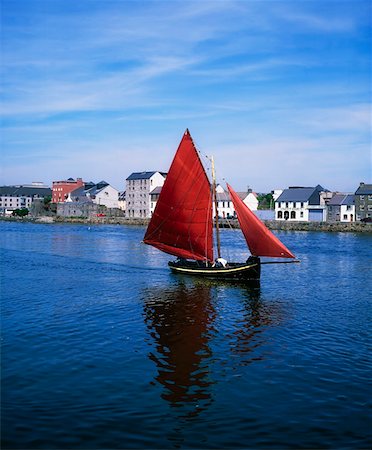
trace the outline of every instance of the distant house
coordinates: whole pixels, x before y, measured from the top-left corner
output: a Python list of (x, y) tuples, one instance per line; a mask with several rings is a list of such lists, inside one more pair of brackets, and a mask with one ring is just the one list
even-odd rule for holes
[(150, 192), (150, 217), (152, 216), (156, 205), (160, 195), (161, 189), (162, 191), (162, 186), (159, 186), (155, 188)]
[(91, 182), (87, 183), (83, 186), (76, 189), (72, 191), (67, 195), (66, 202), (76, 202), (85, 203), (89, 202), (109, 208), (118, 208), (119, 192), (118, 190), (110, 185), (106, 181), (102, 181), (96, 184)]
[[(229, 193), (225, 191), (221, 185), (218, 185), (216, 189), (216, 193), (218, 209), (218, 216), (221, 218), (236, 218), (236, 213), (231, 199)], [(250, 190), (247, 192), (239, 192), (237, 193), (243, 201), (252, 211), (256, 211), (258, 207), (258, 202), (257, 195)], [(151, 200), (151, 207), (150, 211), (152, 216), (154, 210), (162, 188), (161, 186), (157, 186), (150, 194)], [(213, 216), (215, 216), (215, 207), (213, 201)]]
[(126, 217), (133, 218), (147, 218), (151, 217), (151, 213), (153, 210), (151, 196), (150, 194), (154, 189), (163, 185), (167, 174), (163, 172), (155, 171), (149, 172), (136, 172), (131, 174), (126, 180)]
[(334, 222), (355, 222), (355, 203), (353, 194), (346, 194), (336, 193), (329, 202), (327, 206), (328, 211), (327, 214), (327, 221)]
[(41, 200), (52, 195), (52, 190), (48, 187), (40, 183), (33, 183), (30, 185), (6, 186), (0, 186), (0, 214), (5, 215), (11, 215), (14, 210), (24, 208), (29, 209), (32, 203), (36, 200)]
[(105, 181), (102, 181), (86, 190), (86, 194), (95, 204), (100, 205), (106, 206), (108, 208), (118, 208), (119, 192), (118, 190)]
[(372, 184), (368, 184), (361, 182), (359, 187), (355, 193), (355, 208), (356, 220), (360, 221), (361, 220), (368, 220), (372, 219)]
[(301, 221), (325, 221), (327, 216), (327, 204), (334, 194), (319, 185), (315, 187), (290, 187), (284, 190), (275, 201), (275, 220)]
[(118, 208), (122, 210), (125, 214), (126, 208), (126, 192), (124, 191), (120, 192), (119, 193), (118, 204)]
[(83, 183), (82, 178), (77, 178), (75, 181), (72, 177), (67, 180), (57, 181), (53, 181), (52, 186), (52, 202), (55, 203), (65, 202), (68, 197), (69, 193), (76, 189), (84, 186), (84, 181)]

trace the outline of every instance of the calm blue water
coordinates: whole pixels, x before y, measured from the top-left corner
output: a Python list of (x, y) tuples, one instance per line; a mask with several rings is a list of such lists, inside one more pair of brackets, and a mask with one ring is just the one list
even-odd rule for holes
[[(2, 374), (2, 448), (42, 449), (215, 448), (283, 449), (288, 448), (370, 448), (371, 355), (368, 351), (371, 314), (372, 235), (291, 232), (277, 234), (301, 260), (301, 264), (263, 266), (261, 287), (257, 289), (237, 285), (207, 282), (171, 274), (166, 265), (168, 256), (140, 243), (145, 230), (139, 227), (68, 225), (42, 225), (1, 222)], [(227, 244), (226, 256), (242, 259), (247, 256), (239, 231), (222, 230), (222, 237)]]

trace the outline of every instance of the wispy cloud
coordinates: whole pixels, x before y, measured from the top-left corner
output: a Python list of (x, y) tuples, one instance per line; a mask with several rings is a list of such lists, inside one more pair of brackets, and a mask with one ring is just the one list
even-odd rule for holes
[[(129, 171), (156, 168), (167, 170), (168, 159), (184, 129), (188, 126), (201, 146), (216, 151), (223, 165), (238, 182), (249, 175), (242, 163), (233, 169), (231, 163), (246, 157), (248, 145), (256, 167), (266, 170), (267, 176), (254, 178), (257, 190), (288, 184), (294, 172), (306, 178), (306, 170), (315, 173), (321, 170), (332, 180), (346, 180), (348, 171), (351, 183), (360, 181), (369, 157), (371, 80), (370, 54), (371, 4), (365, 0), (340, 2), (324, 1), (299, 2), (295, 1), (250, 2), (234, 1), (146, 2), (96, 1), (83, 2), (4, 0), (2, 19), (2, 122), (3, 183), (14, 183), (31, 172), (48, 182), (63, 176), (58, 170), (69, 176), (76, 170), (88, 178), (105, 178), (117, 185), (122, 184)], [(328, 160), (344, 151), (344, 165), (326, 169), (323, 161), (315, 155), (326, 152)], [(289, 158), (289, 163), (281, 172), (276, 171), (280, 158)], [(49, 155), (63, 154), (51, 171)], [(360, 152), (359, 164), (348, 157), (354, 150)], [(230, 158), (234, 148), (237, 156)], [(122, 160), (120, 168), (114, 161)]]

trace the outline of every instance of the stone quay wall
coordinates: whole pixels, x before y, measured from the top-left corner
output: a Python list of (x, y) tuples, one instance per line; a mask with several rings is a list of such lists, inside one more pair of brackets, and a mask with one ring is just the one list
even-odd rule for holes
[[(352, 222), (354, 223), (330, 222), (293, 222), (283, 221), (267, 220), (263, 223), (271, 230), (293, 231), (336, 232), (369, 233), (372, 233), (372, 223)], [(23, 218), (11, 217), (0, 217), (0, 220), (7, 221), (29, 222), (40, 223), (64, 223), (97, 224), (112, 224), (134, 226), (148, 226), (149, 219), (130, 218), (120, 217), (94, 217), (90, 218), (72, 217), (67, 218), (59, 217), (42, 216), (40, 217), (27, 217)], [(219, 225), (222, 228), (240, 228), (237, 219), (224, 220), (222, 219)]]

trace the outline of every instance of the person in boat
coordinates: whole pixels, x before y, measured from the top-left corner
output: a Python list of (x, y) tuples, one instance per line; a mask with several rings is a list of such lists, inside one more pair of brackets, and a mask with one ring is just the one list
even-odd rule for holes
[(218, 258), (217, 257), (214, 263), (213, 267), (217, 267), (222, 268), (220, 267), (226, 268), (227, 264), (228, 264), (227, 260), (221, 257)]

